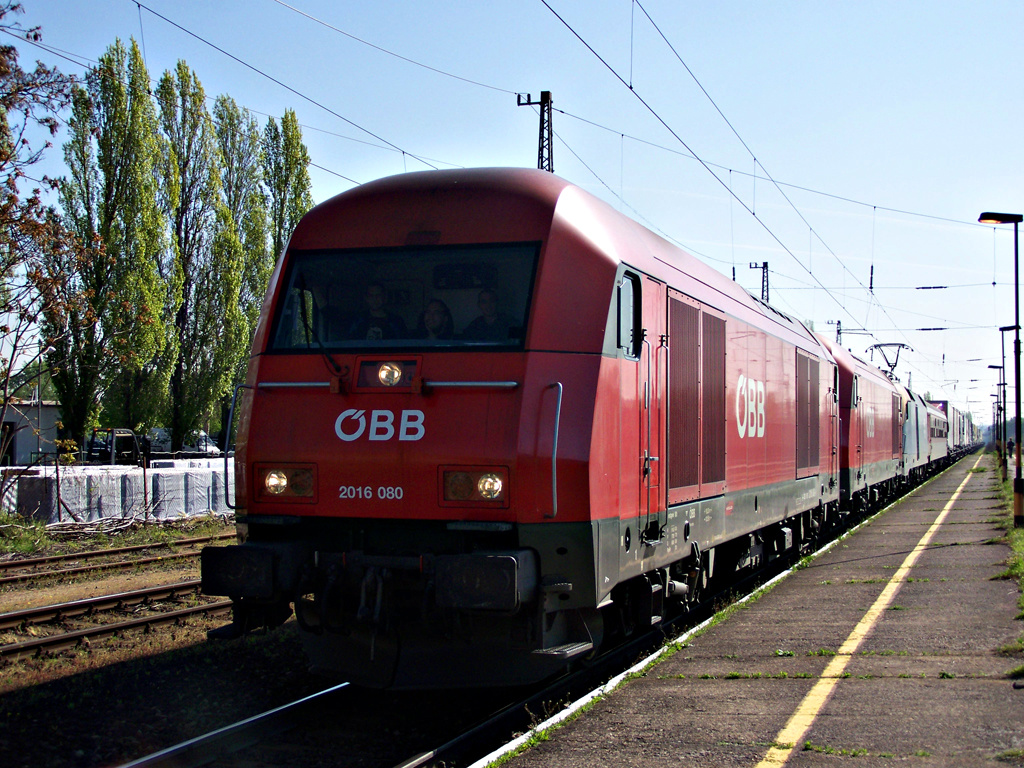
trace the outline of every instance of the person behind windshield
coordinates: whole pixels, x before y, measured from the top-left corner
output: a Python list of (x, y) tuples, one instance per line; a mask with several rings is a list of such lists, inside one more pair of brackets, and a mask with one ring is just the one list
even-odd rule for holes
[(364, 302), (365, 310), (353, 323), (349, 329), (347, 336), (351, 339), (368, 340), (373, 341), (387, 339), (398, 339), (407, 337), (407, 332), (405, 324), (402, 318), (385, 310), (386, 294), (384, 287), (381, 283), (372, 282), (367, 285), (364, 295)]
[(511, 318), (498, 311), (498, 298), (495, 291), (484, 288), (478, 295), (478, 307), (481, 314), (466, 327), (463, 333), (463, 337), (469, 340), (504, 342), (508, 341), (509, 331), (513, 324)]
[(420, 317), (417, 328), (416, 337), (420, 339), (435, 340), (451, 340), (454, 336), (454, 326), (452, 316), (448, 307), (443, 301), (435, 299), (428, 302)]

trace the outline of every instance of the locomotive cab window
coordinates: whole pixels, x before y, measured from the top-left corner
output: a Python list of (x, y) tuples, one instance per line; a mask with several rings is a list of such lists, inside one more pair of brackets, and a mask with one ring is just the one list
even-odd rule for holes
[(626, 272), (619, 283), (618, 288), (618, 341), (617, 346), (622, 349), (626, 357), (633, 359), (639, 359), (642, 341), (640, 307), (640, 280), (638, 275)]
[(291, 252), (284, 290), (275, 312), (271, 350), (280, 351), (330, 349), (521, 348), (524, 343), (539, 246), (538, 242), (513, 244)]

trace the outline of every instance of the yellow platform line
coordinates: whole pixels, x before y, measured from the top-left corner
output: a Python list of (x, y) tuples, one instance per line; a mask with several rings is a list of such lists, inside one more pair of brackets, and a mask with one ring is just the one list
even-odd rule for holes
[[(973, 474), (969, 471), (965, 478), (932, 524), (889, 581), (876, 600), (843, 643), (818, 680), (802, 701), (775, 739), (776, 746), (772, 746), (756, 768), (776, 768), (786, 763), (793, 751), (801, 742), (825, 704), (856, 651), (889, 606), (919, 556), (927, 547), (947, 516)], [(975, 468), (981, 460), (983, 453), (974, 464)]]

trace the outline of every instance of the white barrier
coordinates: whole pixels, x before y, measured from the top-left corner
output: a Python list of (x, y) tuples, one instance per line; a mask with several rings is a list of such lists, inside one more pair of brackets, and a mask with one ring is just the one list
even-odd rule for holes
[(229, 462), (228, 474), (225, 480), (224, 461), (220, 460), (185, 460), (161, 462), (172, 466), (155, 466), (146, 470), (136, 467), (60, 467), (60, 495), (58, 501), (56, 472), (53, 466), (35, 467), (18, 478), (12, 487), (16, 488), (16, 503), (7, 502), (22, 516), (42, 521), (46, 524), (71, 521), (94, 522), (106, 519), (139, 519), (167, 520), (231, 512), (224, 499), (224, 488), (227, 483), (234, 497), (233, 462)]

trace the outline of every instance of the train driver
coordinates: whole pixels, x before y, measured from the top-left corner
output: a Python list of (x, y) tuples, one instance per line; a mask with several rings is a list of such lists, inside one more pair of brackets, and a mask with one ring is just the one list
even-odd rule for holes
[(378, 282), (372, 282), (367, 285), (364, 295), (364, 301), (365, 311), (351, 324), (347, 336), (351, 339), (375, 341), (386, 339), (399, 339), (408, 337), (404, 320), (399, 316), (389, 312), (385, 309), (386, 293), (383, 285)]
[(451, 340), (454, 336), (454, 328), (452, 315), (447, 305), (439, 299), (434, 299), (429, 301), (421, 316), (417, 327), (416, 338), (432, 340)]
[(509, 332), (513, 324), (512, 319), (498, 311), (498, 297), (494, 290), (486, 288), (479, 293), (478, 300), (478, 307), (481, 314), (468, 324), (463, 333), (463, 337), (468, 340), (499, 342), (507, 342), (509, 338)]

